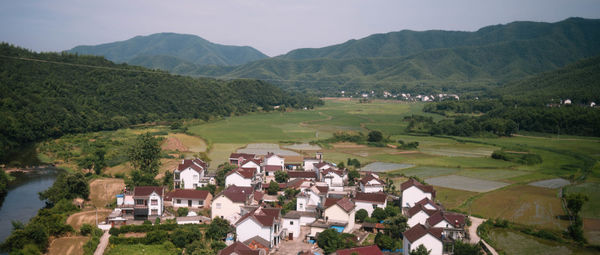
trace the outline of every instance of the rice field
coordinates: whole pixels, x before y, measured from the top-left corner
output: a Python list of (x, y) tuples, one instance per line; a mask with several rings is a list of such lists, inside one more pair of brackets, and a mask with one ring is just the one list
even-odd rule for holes
[(407, 176), (414, 176), (418, 177), (422, 179), (431, 177), (448, 175), (453, 174), (460, 170), (457, 168), (436, 167), (426, 166), (416, 166), (418, 167), (408, 168), (390, 172), (390, 174), (396, 174), (401, 173)]
[(583, 183), (573, 186), (567, 187), (565, 192), (568, 194), (571, 193), (582, 193), (588, 196), (589, 200), (586, 202), (584, 204), (581, 212), (583, 217), (588, 218), (596, 219), (600, 219), (600, 185), (599, 183), (585, 182), (587, 183)]
[(383, 172), (400, 169), (415, 167), (411, 164), (401, 164), (393, 163), (379, 162), (375, 162), (367, 165), (361, 168), (362, 171)]
[(300, 144), (285, 145), (283, 148), (300, 151), (312, 151), (319, 150), (323, 149), (321, 147), (317, 145), (313, 145), (306, 143), (298, 143)]
[(467, 177), (455, 175), (447, 175), (449, 176), (444, 176), (429, 178), (424, 180), (431, 185), (454, 189), (470, 191), (475, 192), (488, 192), (509, 185), (508, 183), (478, 179)]
[(560, 178), (555, 178), (553, 179), (545, 180), (529, 183), (529, 185), (539, 187), (552, 189), (556, 189), (561, 188), (570, 184), (571, 183), (567, 180)]
[(553, 255), (572, 254), (597, 254), (592, 250), (585, 250), (581, 248), (570, 247), (565, 245), (559, 244), (514, 231), (506, 229), (495, 229), (490, 232), (490, 238), (493, 240), (495, 248), (501, 250), (507, 254), (524, 255), (545, 254)]

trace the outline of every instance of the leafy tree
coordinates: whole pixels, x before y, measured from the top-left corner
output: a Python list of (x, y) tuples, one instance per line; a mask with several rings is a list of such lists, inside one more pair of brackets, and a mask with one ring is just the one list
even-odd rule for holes
[(418, 246), (417, 249), (415, 249), (409, 252), (410, 255), (429, 255), (431, 251), (432, 250), (427, 250), (425, 246), (422, 244)]
[(348, 173), (348, 177), (350, 184), (350, 185), (354, 185), (355, 181), (359, 179), (360, 177), (360, 173), (356, 170), (350, 170)]
[(227, 220), (216, 217), (211, 221), (211, 222), (205, 234), (206, 238), (214, 240), (224, 240), (229, 232), (232, 232), (232, 228)]
[(189, 211), (190, 210), (186, 207), (179, 207), (177, 210), (177, 215), (181, 217), (183, 216), (187, 216), (187, 215)]
[(83, 174), (79, 172), (73, 173), (63, 172), (57, 176), (55, 183), (47, 190), (39, 193), (40, 199), (45, 200), (52, 204), (56, 204), (58, 202), (63, 199), (71, 200), (78, 197), (82, 198), (87, 199), (89, 195), (89, 186), (87, 180)]
[(294, 197), (293, 199), (284, 205), (282, 209), (282, 214), (286, 214), (287, 212), (292, 211), (296, 209), (297, 201), (296, 197), (295, 199)]
[(80, 227), (80, 231), (81, 235), (86, 236), (90, 234), (93, 230), (93, 226), (89, 224), (86, 223), (84, 224)]
[(225, 184), (225, 176), (231, 171), (237, 168), (237, 166), (229, 164), (230, 163), (226, 162), (218, 166), (217, 171), (216, 177), (215, 178), (218, 186), (224, 186)]
[(402, 233), (408, 228), (407, 221), (406, 217), (402, 215), (397, 215), (397, 216), (389, 218), (385, 220), (386, 229), (386, 233), (395, 239), (401, 239), (402, 237)]
[(288, 181), (289, 177), (288, 173), (285, 171), (276, 171), (275, 174), (275, 180), (279, 183), (284, 183)]
[(357, 220), (359, 222), (364, 222), (365, 218), (368, 217), (368, 212), (364, 209), (359, 209), (355, 214), (355, 220)]
[(284, 195), (280, 195), (276, 198), (278, 198), (278, 200), (277, 204), (281, 206), (285, 203), (286, 197)]
[(134, 169), (139, 170), (144, 174), (148, 174), (154, 176), (158, 175), (158, 171), (160, 164), (160, 157), (161, 149), (159, 139), (156, 138), (149, 133), (145, 133), (138, 136), (135, 143), (128, 151), (128, 156), (132, 165)]
[(174, 176), (173, 172), (169, 171), (166, 171), (164, 174), (162, 181), (162, 185), (168, 187), (169, 190), (171, 190), (173, 189), (174, 181)]
[(565, 195), (565, 199), (567, 203), (567, 207), (572, 215), (575, 216), (579, 215), (579, 213), (584, 203), (590, 199), (585, 195), (580, 193), (573, 193), (575, 194), (571, 194)]
[(157, 180), (156, 179), (155, 180), (153, 175), (145, 173), (141, 171), (137, 170), (132, 170), (129, 176), (125, 178), (125, 183), (127, 187), (132, 188), (138, 186), (157, 186), (158, 184)]
[(345, 168), (345, 163), (342, 161), (338, 163), (337, 166), (337, 167), (341, 169)]
[(374, 240), (374, 243), (381, 249), (386, 249), (390, 250), (394, 249), (395, 245), (395, 241), (389, 236), (383, 234), (379, 232), (376, 236)]
[(482, 255), (484, 254), (481, 249), (481, 247), (477, 244), (471, 244), (463, 242), (460, 240), (454, 242), (454, 254), (459, 255)]
[(387, 215), (387, 217), (394, 217), (402, 213), (400, 207), (392, 205), (393, 204), (389, 204), (385, 207), (385, 211)]
[(198, 187), (195, 189), (200, 190), (208, 190), (214, 197), (216, 190), (216, 186), (212, 184), (207, 184), (207, 185), (202, 187)]
[(286, 198), (288, 199), (292, 199), (296, 197), (296, 195), (301, 191), (296, 189), (290, 188), (286, 188), (284, 192)]
[(387, 214), (385, 210), (379, 207), (375, 208), (371, 215), (371, 216), (379, 221), (381, 221), (387, 218)]
[(338, 233), (335, 229), (327, 229), (320, 233), (317, 239), (317, 245), (324, 250), (326, 254), (332, 253), (340, 249), (350, 248), (356, 245), (352, 240), (348, 240), (355, 236), (348, 234), (342, 234)]
[(279, 190), (279, 186), (277, 182), (272, 181), (271, 180), (267, 189), (267, 193), (270, 195), (276, 195)]
[(375, 131), (370, 131), (368, 135), (368, 139), (366, 139), (370, 142), (381, 142), (383, 139), (383, 134), (379, 131), (373, 130)]
[(174, 231), (170, 235), (170, 239), (176, 247), (180, 248), (187, 247), (188, 244), (190, 244), (196, 240), (202, 240), (202, 233), (197, 226), (189, 225), (179, 227)]

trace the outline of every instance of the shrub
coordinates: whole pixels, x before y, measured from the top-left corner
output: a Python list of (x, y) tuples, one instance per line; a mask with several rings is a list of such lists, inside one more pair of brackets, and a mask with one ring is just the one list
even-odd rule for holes
[(90, 234), (92, 232), (93, 228), (91, 225), (86, 223), (81, 226), (80, 231), (81, 235), (86, 236)]
[(186, 216), (187, 216), (187, 215), (189, 211), (190, 210), (186, 207), (181, 207), (177, 209), (177, 214), (179, 217)]
[(368, 216), (368, 212), (364, 209), (359, 209), (355, 214), (355, 220), (359, 222), (364, 222), (365, 218), (369, 217)]

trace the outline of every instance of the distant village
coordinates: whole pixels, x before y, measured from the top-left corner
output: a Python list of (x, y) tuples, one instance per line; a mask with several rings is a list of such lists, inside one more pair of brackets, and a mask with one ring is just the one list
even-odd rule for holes
[(460, 99), (459, 95), (455, 94), (448, 94), (444, 93), (434, 94), (422, 94), (412, 95), (409, 93), (400, 93), (394, 94), (388, 91), (383, 91), (381, 95), (381, 93), (377, 93), (373, 90), (369, 92), (362, 92), (348, 93), (345, 91), (340, 91), (340, 95), (343, 97), (368, 99), (369, 98), (381, 98), (394, 99), (406, 101), (420, 101), (424, 102), (439, 101), (448, 100), (446, 99), (454, 100), (458, 100)]
[[(286, 163), (286, 157), (271, 153), (260, 155), (241, 153), (231, 153), (228, 162), (236, 168), (226, 174), (223, 190), (213, 196), (208, 190), (198, 188), (217, 184), (215, 175), (208, 174), (208, 165), (200, 159), (184, 159), (173, 172), (175, 189), (167, 193), (166, 187), (154, 186), (142, 186), (127, 190), (117, 196), (116, 208), (101, 225), (104, 229), (130, 224), (139, 224), (146, 220), (175, 219), (178, 224), (208, 224), (215, 218), (226, 219), (235, 230), (227, 235), (225, 242), (228, 246), (217, 253), (222, 255), (239, 254), (324, 254), (316, 243), (323, 231), (332, 229), (339, 233), (350, 233), (356, 237), (356, 243), (361, 244), (368, 233), (384, 232), (389, 226), (387, 222), (358, 219), (357, 214), (373, 218), (378, 211), (394, 209), (406, 217), (407, 228), (401, 233), (402, 249), (383, 250), (374, 244), (338, 250), (334, 254), (406, 254), (423, 247), (433, 255), (442, 254), (453, 254), (453, 244), (459, 240), (469, 241), (468, 216), (447, 211), (436, 200), (436, 192), (433, 187), (411, 178), (401, 184), (399, 190), (390, 191), (389, 185), (376, 172), (360, 172), (360, 178), (349, 180), (348, 170), (326, 161), (322, 153), (318, 152), (312, 157), (303, 157), (301, 163)], [(291, 210), (283, 210), (279, 200), (286, 196), (286, 203), (295, 198), (296, 204)], [(287, 172), (287, 181), (276, 183), (277, 173)], [(189, 213), (183, 216), (170, 213), (180, 208), (187, 208)], [(275, 181), (275, 194), (272, 186)]]

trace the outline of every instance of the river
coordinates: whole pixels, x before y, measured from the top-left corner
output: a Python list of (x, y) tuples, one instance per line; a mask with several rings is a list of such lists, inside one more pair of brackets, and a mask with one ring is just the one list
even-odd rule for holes
[[(0, 208), (0, 242), (4, 242), (12, 230), (12, 221), (19, 221), (26, 223), (37, 214), (38, 210), (45, 206), (45, 202), (39, 199), (38, 192), (48, 189), (54, 182), (58, 174), (59, 170), (53, 167), (46, 167), (44, 168), (37, 168), (30, 171), (28, 173), (18, 174), (15, 181), (9, 184), (9, 189), (3, 203)], [(38, 156), (34, 154), (28, 156), (35, 159), (24, 160), (20, 157), (21, 162), (26, 161), (30, 162), (35, 160)]]

